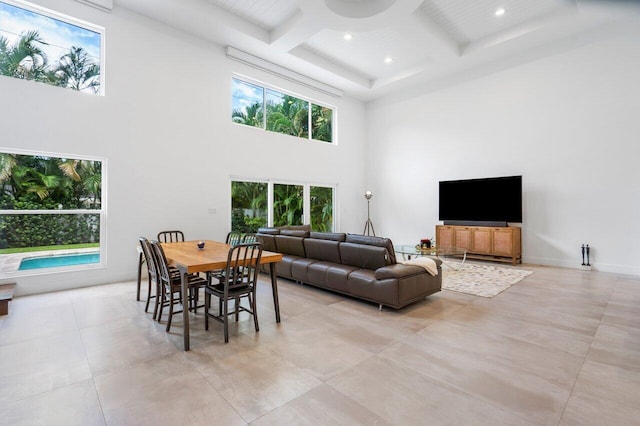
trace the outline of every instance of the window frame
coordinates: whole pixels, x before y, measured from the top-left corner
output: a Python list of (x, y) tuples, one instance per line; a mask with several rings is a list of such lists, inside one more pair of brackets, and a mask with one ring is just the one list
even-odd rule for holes
[[(107, 174), (108, 165), (106, 157), (101, 157), (73, 154), (6, 148), (1, 146), (0, 153), (14, 154), (19, 155), (48, 157), (53, 158), (62, 158), (78, 160), (97, 161), (101, 162), (101, 190), (100, 209), (75, 209), (59, 210), (46, 209), (22, 210), (10, 210), (0, 209), (0, 216), (7, 215), (33, 215), (44, 214), (61, 215), (88, 214), (99, 215), (99, 223), (100, 227), (99, 240), (99, 262), (55, 267), (23, 270), (18, 270), (7, 273), (0, 273), (0, 279), (19, 277), (43, 275), (101, 269), (105, 269), (107, 265)], [(36, 257), (38, 252), (32, 252)]]
[[(261, 130), (293, 137), (307, 141), (321, 143), (327, 145), (337, 145), (337, 106), (318, 101), (313, 99), (279, 87), (271, 85), (241, 74), (233, 73), (231, 77), (231, 100), (230, 111), (233, 115), (233, 92), (234, 80), (262, 88), (263, 92), (262, 101), (262, 127), (258, 127), (235, 122), (231, 120), (232, 124), (246, 127), (259, 129)], [(300, 137), (267, 129), (267, 111), (266, 107), (268, 90), (274, 91), (284, 95), (291, 96), (308, 103), (307, 126), (308, 126), (307, 137)], [(320, 107), (327, 108), (332, 111), (331, 124), (331, 141), (325, 141), (313, 138), (313, 124), (312, 122), (314, 105)]]
[[(106, 56), (105, 49), (106, 28), (81, 19), (32, 3), (22, 0), (0, 0), (0, 2), (38, 14), (71, 25), (100, 34), (100, 74), (99, 78), (100, 84), (100, 90), (93, 95), (101, 96), (105, 96), (106, 80), (106, 65), (105, 60)], [(67, 87), (62, 87), (44, 83), (54, 87), (60, 87), (66, 89), (70, 89)]]

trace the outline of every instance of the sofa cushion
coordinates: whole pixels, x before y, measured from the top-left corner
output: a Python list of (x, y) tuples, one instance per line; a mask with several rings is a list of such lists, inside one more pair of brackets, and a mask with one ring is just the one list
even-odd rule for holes
[(257, 233), (260, 234), (267, 234), (276, 235), (280, 233), (280, 229), (279, 228), (261, 227), (262, 228), (258, 228)]
[(333, 264), (327, 269), (326, 274), (326, 287), (339, 291), (347, 293), (349, 292), (347, 285), (348, 278), (350, 274), (358, 268), (346, 265), (341, 265)]
[(303, 230), (280, 230), (280, 235), (292, 236), (299, 237), (308, 237), (309, 235), (309, 231)]
[(303, 242), (304, 239), (301, 237), (290, 236), (284, 235), (275, 235), (275, 241), (276, 247), (278, 252), (285, 254), (289, 254), (294, 255), (300, 257), (305, 257), (305, 254)]
[(317, 260), (310, 258), (304, 258), (296, 258), (291, 264), (291, 277), (296, 280), (303, 282), (314, 282), (310, 280), (308, 270), (309, 266), (318, 262)]
[(341, 242), (339, 245), (342, 264), (353, 266), (358, 268), (374, 270), (386, 266), (387, 251), (384, 247), (380, 247), (346, 242)]
[(359, 269), (350, 273), (347, 282), (348, 291), (354, 295), (366, 299), (375, 301), (378, 303), (397, 307), (399, 298), (398, 289), (398, 279), (376, 280), (374, 271), (367, 269)]
[(273, 252), (277, 252), (275, 241), (275, 235), (269, 234), (262, 234), (258, 233), (257, 235), (256, 233), (256, 240), (262, 244), (264, 250)]
[(305, 251), (307, 257), (323, 261), (333, 262), (339, 264), (341, 263), (339, 248), (339, 241), (325, 240), (310, 238), (305, 238), (303, 242)]
[(341, 242), (346, 240), (346, 234), (344, 233), (340, 233), (318, 232), (310, 232), (310, 238), (326, 240), (338, 241)]
[(386, 259), (386, 264), (389, 265), (397, 263), (392, 241), (388, 238), (385, 238), (373, 236), (368, 236), (357, 234), (346, 234), (346, 242), (358, 244), (375, 246), (379, 247), (383, 247), (387, 250)]

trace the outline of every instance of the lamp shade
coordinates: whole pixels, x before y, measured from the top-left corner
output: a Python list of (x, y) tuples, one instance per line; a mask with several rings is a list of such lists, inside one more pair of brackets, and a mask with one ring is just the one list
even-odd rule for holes
[(364, 196), (367, 200), (371, 199), (373, 194), (371, 191), (367, 190), (366, 192), (365, 190)]

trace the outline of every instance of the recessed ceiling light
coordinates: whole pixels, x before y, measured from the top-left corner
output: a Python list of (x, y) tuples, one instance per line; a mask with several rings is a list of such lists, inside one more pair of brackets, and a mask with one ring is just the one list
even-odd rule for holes
[(506, 9), (502, 8), (497, 8), (495, 12), (495, 16), (500, 17), (498, 16), (502, 16), (506, 13)]
[(347, 41), (352, 39), (353, 37), (353, 35), (349, 33), (345, 33), (343, 37)]
[(385, 63), (389, 64), (393, 62), (393, 59), (390, 57), (386, 57), (384, 60)]

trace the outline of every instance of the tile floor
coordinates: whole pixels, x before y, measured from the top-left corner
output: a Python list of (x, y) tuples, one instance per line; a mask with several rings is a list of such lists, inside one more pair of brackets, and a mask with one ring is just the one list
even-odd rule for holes
[(214, 321), (205, 333), (202, 315), (192, 315), (191, 352), (182, 351), (181, 316), (176, 314), (170, 334), (144, 312), (144, 303), (135, 301), (135, 284), (131, 282), (18, 298), (10, 303), (10, 315), (0, 318), (0, 423), (4, 425), (198, 425), (381, 424), (408, 425), (640, 425), (640, 279), (603, 273), (524, 265), (535, 273), (491, 300), (445, 290), (405, 309), (378, 311), (377, 306), (280, 279), (282, 324), (275, 323), (268, 281), (263, 276), (258, 298), (261, 332), (255, 333), (250, 317), (244, 316), (232, 326), (230, 344), (223, 344), (221, 325)]

